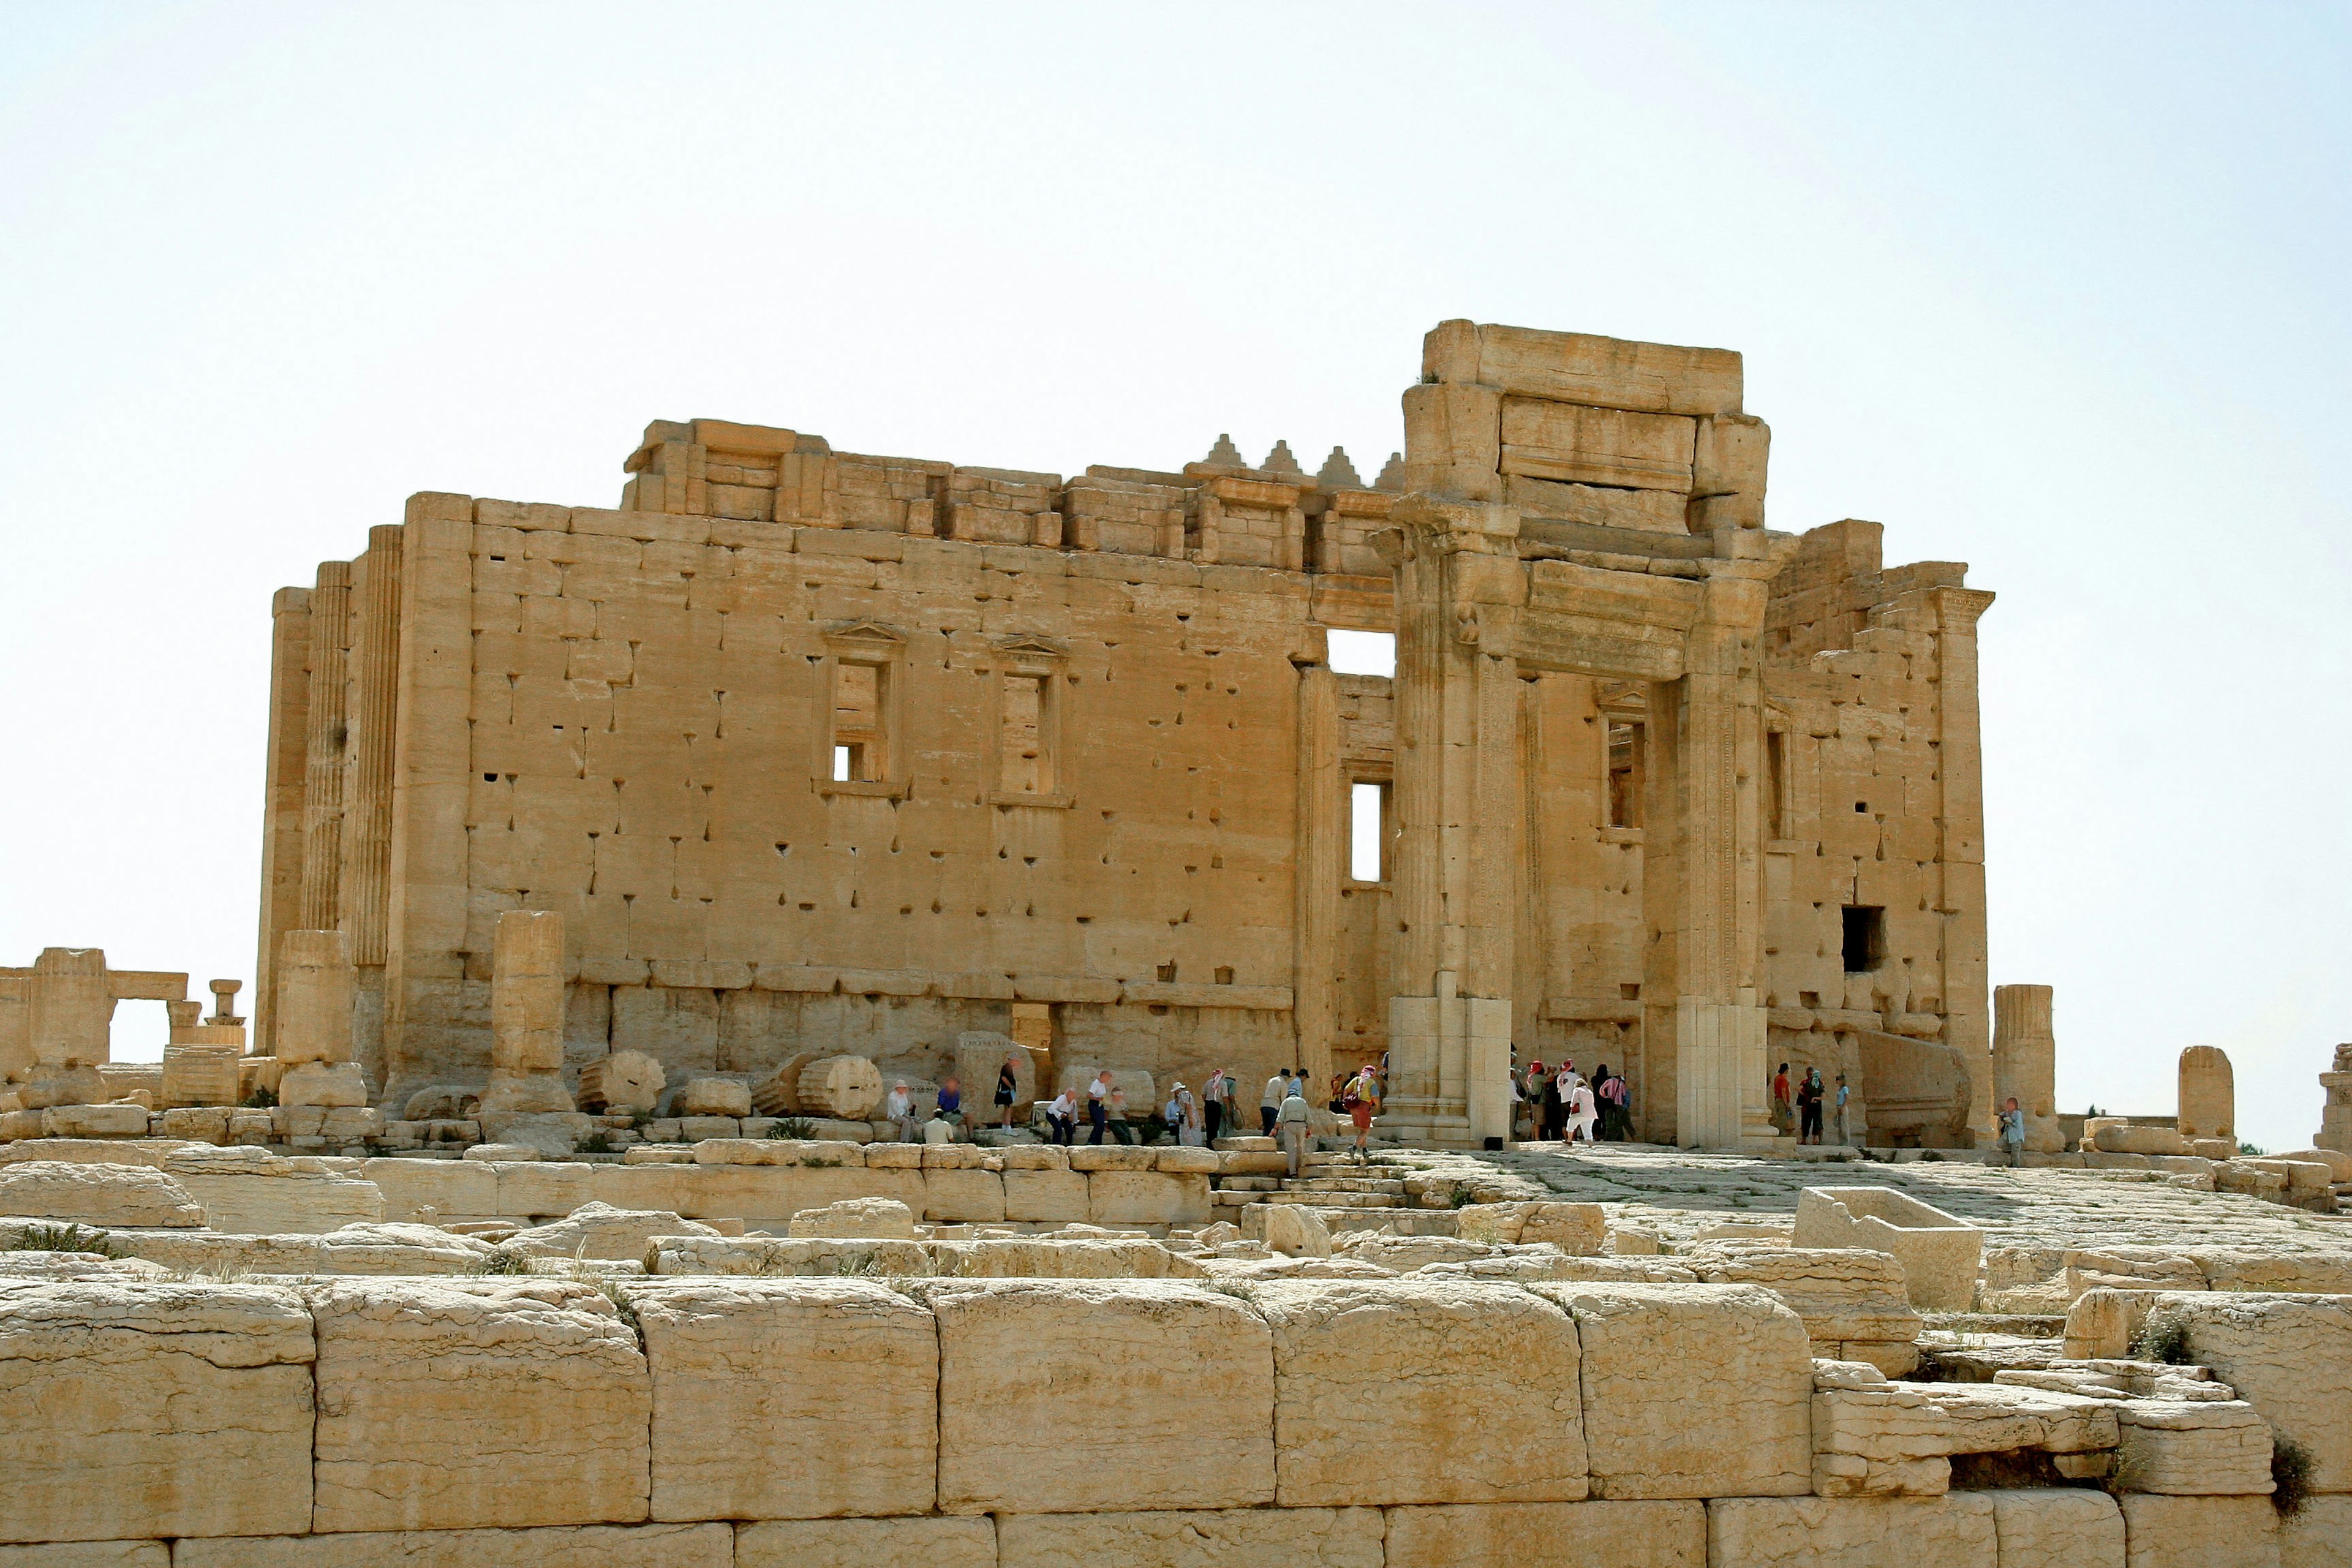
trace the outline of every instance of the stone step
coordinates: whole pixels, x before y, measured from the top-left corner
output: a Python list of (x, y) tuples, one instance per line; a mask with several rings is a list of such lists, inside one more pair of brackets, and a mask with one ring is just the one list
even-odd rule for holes
[(1385, 1180), (1370, 1177), (1311, 1177), (1285, 1181), (1284, 1191), (1358, 1192), (1402, 1195), (1407, 1191), (1402, 1180)]
[(1280, 1192), (1241, 1194), (1251, 1201), (1297, 1204), (1318, 1207), (1375, 1208), (1391, 1208), (1405, 1206), (1402, 1199), (1384, 1194), (1360, 1193), (1337, 1193), (1288, 1190)]

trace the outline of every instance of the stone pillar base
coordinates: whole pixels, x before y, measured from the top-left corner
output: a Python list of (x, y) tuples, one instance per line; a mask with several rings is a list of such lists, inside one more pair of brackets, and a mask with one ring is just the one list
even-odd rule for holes
[(1763, 1007), (1685, 996), (1678, 1000), (1676, 1014), (1677, 1142), (1685, 1148), (1739, 1148), (1752, 1139), (1770, 1140), (1776, 1136), (1764, 1104), (1767, 1012)]
[(493, 1068), (488, 1083), (479, 1097), (478, 1114), (518, 1113), (568, 1113), (576, 1110), (572, 1095), (557, 1074), (546, 1073), (523, 1073)]
[(277, 1089), (280, 1107), (357, 1108), (368, 1105), (367, 1085), (359, 1067), (353, 1063), (333, 1064), (308, 1062), (284, 1068)]

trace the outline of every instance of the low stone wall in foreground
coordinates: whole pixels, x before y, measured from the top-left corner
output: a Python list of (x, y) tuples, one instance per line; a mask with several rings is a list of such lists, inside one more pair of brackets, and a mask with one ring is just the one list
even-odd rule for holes
[[(0, 1282), (0, 1567), (429, 1568), (691, 1568), (1233, 1563), (1404, 1565), (1599, 1564), (1801, 1568), (1900, 1562), (1907, 1568), (2277, 1568), (2344, 1560), (2352, 1496), (2322, 1496), (2283, 1526), (2267, 1497), (2039, 1488), (1915, 1498), (1818, 1497), (1821, 1378), (1801, 1319), (1755, 1286), (1382, 1281), (689, 1279), (596, 1283), (541, 1278), (394, 1279), (287, 1283)], [(2264, 1323), (2244, 1315), (2228, 1326), (2230, 1353), (2253, 1365)]]

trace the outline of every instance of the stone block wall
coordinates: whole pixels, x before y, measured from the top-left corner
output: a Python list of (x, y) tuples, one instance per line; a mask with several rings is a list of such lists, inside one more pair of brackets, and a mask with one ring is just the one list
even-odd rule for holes
[(1174, 1280), (658, 1279), (599, 1287), (570, 1280), (407, 1279), (294, 1285), (81, 1282), (0, 1284), (0, 1375), (12, 1397), (8, 1472), (26, 1481), (0, 1519), (0, 1561), (58, 1565), (703, 1565), (1297, 1563), (1421, 1568), (1537, 1563), (1848, 1565), (1902, 1560), (1954, 1568), (2340, 1562), (2345, 1515), (2332, 1493), (2282, 1527), (2266, 1498), (2026, 1489), (1912, 1498), (1811, 1496), (1813, 1366), (1800, 1321), (1748, 1287), (1433, 1287), (1406, 1279), (1213, 1288)]

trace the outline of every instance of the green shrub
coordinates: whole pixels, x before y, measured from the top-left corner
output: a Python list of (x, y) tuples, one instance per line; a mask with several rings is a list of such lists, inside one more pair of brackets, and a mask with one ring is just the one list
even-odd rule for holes
[(2190, 1328), (2187, 1320), (2176, 1312), (2157, 1311), (2151, 1313), (2134, 1337), (2131, 1346), (2132, 1353), (2138, 1359), (2169, 1364), (2189, 1364), (2190, 1358)]
[(788, 1117), (779, 1121), (773, 1131), (773, 1136), (779, 1139), (799, 1141), (814, 1140), (817, 1131), (814, 1121), (803, 1117)]
[(608, 1154), (615, 1152), (608, 1134), (604, 1129), (598, 1129), (579, 1142), (574, 1148), (576, 1152), (594, 1154)]
[(274, 1109), (279, 1104), (275, 1090), (267, 1086), (258, 1086), (242, 1101), (243, 1109)]
[(126, 1256), (115, 1247), (103, 1230), (85, 1228), (78, 1224), (68, 1223), (61, 1225), (35, 1225), (26, 1226), (17, 1237), (9, 1250), (59, 1252), (91, 1254), (112, 1259)]
[(529, 1276), (534, 1273), (533, 1259), (529, 1254), (507, 1245), (502, 1244), (492, 1247), (489, 1252), (467, 1265), (462, 1272), (469, 1276)]

